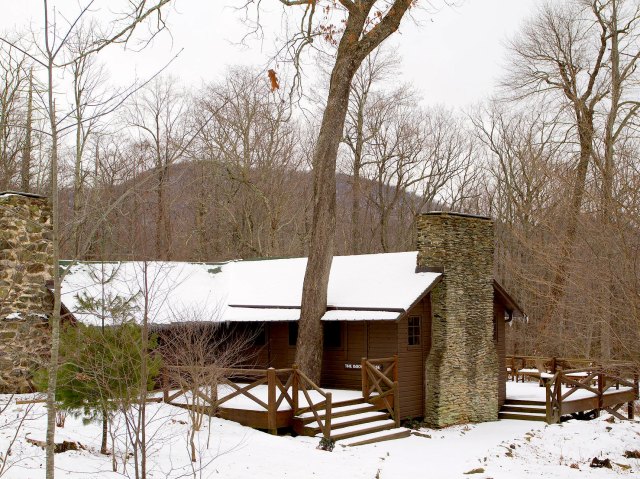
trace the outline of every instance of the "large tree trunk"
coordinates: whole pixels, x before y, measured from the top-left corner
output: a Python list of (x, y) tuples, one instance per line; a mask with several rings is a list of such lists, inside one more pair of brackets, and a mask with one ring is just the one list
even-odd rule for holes
[(336, 173), (336, 158), (346, 116), (351, 80), (356, 70), (346, 51), (342, 58), (338, 57), (332, 74), (328, 99), (313, 160), (313, 178), (314, 182), (313, 201), (314, 207), (308, 261), (304, 280), (298, 338), (295, 362), (314, 382), (319, 383), (322, 361), (322, 352), (323, 344), (321, 319), (326, 311), (328, 283), (335, 241)]
[(323, 344), (321, 319), (326, 311), (328, 283), (335, 243), (336, 167), (336, 158), (344, 127), (352, 78), (364, 59), (398, 28), (403, 16), (413, 0), (395, 0), (387, 12), (376, 25), (366, 33), (365, 24), (376, 0), (368, 0), (355, 3), (348, 2), (348, 16), (343, 34), (338, 47), (336, 59), (331, 76), (328, 97), (313, 158), (314, 179), (313, 212), (308, 260), (304, 280), (298, 338), (295, 362), (314, 382), (319, 383), (321, 373)]

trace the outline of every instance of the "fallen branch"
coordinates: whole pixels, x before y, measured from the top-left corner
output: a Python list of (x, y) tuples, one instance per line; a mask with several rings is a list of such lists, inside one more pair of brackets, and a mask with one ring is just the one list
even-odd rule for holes
[[(56, 443), (54, 451), (56, 453), (61, 453), (69, 451), (75, 451), (85, 449), (83, 445), (79, 443), (71, 441), (64, 441), (61, 443)], [(42, 441), (31, 438), (30, 439), (27, 435), (26, 440), (28, 443), (44, 449), (46, 448), (46, 441)]]

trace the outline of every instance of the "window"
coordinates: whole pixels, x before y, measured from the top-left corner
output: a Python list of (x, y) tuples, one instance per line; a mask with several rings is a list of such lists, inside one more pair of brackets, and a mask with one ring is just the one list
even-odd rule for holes
[(298, 331), (298, 323), (296, 322), (289, 322), (288, 325), (289, 346), (294, 347), (295, 347), (297, 343)]
[(331, 322), (323, 322), (323, 339), (325, 348), (341, 348), (341, 323), (333, 321)]
[(408, 322), (408, 346), (415, 346), (420, 345), (420, 317), (414, 317), (409, 317)]

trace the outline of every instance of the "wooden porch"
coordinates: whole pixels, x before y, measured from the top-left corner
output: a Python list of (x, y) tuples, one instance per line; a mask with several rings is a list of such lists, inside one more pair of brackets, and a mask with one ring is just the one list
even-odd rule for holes
[(584, 418), (597, 417), (603, 410), (620, 419), (634, 419), (634, 402), (639, 398), (639, 377), (637, 367), (631, 363), (620, 363), (604, 365), (592, 360), (543, 357), (513, 356), (507, 358), (507, 367), (508, 377), (512, 380), (507, 382), (507, 398), (498, 415), (502, 419), (516, 419), (544, 421), (550, 424), (560, 422), (564, 417)]
[(400, 427), (398, 369), (398, 357), (375, 359), (363, 358), (360, 365), (362, 386), (360, 391), (321, 388), (295, 366), (281, 369), (226, 369), (216, 371), (216, 387), (202, 386), (195, 391), (183, 386), (179, 387), (167, 379), (183, 372), (184, 368), (179, 366), (169, 366), (165, 372), (162, 389), (164, 402), (183, 408), (199, 408), (207, 413), (251, 427), (266, 430), (274, 434), (282, 429), (291, 430), (298, 434), (321, 437), (329, 441), (340, 440), (349, 445), (357, 445), (409, 436), (410, 430)]

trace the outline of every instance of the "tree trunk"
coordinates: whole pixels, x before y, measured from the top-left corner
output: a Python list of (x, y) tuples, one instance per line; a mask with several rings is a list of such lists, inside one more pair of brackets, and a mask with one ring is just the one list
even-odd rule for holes
[(33, 72), (31, 68), (29, 76), (29, 87), (27, 101), (27, 113), (25, 125), (25, 138), (23, 147), (21, 169), (21, 190), (24, 192), (30, 192), (31, 187), (30, 182), (31, 157), (32, 153), (32, 127), (33, 105)]
[(589, 163), (593, 153), (593, 139), (594, 135), (593, 116), (593, 111), (584, 107), (576, 110), (579, 142), (580, 149), (579, 160), (576, 168), (573, 188), (567, 218), (565, 234), (561, 244), (559, 261), (551, 288), (549, 304), (543, 317), (544, 328), (546, 328), (552, 320), (565, 293), (565, 287), (568, 275), (568, 266), (571, 261), (576, 240), (580, 213), (584, 195)]
[(351, 80), (355, 71), (348, 58), (338, 58), (332, 74), (327, 104), (324, 114), (313, 161), (313, 179), (314, 183), (313, 200), (314, 205), (308, 261), (304, 280), (298, 338), (295, 362), (314, 382), (319, 383), (322, 361), (322, 334), (321, 319), (326, 311), (328, 283), (335, 241), (336, 173), (336, 158), (346, 116)]
[[(612, 9), (609, 29), (611, 33), (610, 47), (611, 103), (605, 127), (603, 176), (602, 180), (603, 188), (602, 209), (603, 221), (602, 228), (605, 235), (613, 234), (615, 219), (615, 206), (613, 201), (614, 167), (615, 144), (616, 140), (615, 128), (622, 92), (620, 69), (619, 37), (617, 7), (617, 0), (612, 0), (611, 5)], [(604, 303), (614, 307), (614, 292), (616, 280), (614, 272), (616, 259), (612, 243), (607, 241), (603, 244), (605, 251), (605, 267), (609, 274), (604, 283)], [(610, 322), (614, 315), (613, 314), (600, 318), (600, 358), (605, 361), (611, 359), (611, 327)]]
[(60, 338), (61, 284), (60, 271), (58, 267), (60, 254), (59, 233), (59, 216), (58, 183), (57, 171), (58, 167), (58, 149), (57, 126), (55, 103), (53, 96), (53, 59), (50, 58), (48, 73), (48, 95), (49, 117), (52, 141), (51, 152), (51, 195), (50, 199), (52, 212), (52, 251), (54, 294), (54, 307), (49, 321), (51, 336), (46, 405), (47, 410), (46, 453), (46, 479), (54, 479), (55, 473), (55, 466), (54, 462), (55, 450), (56, 408), (55, 400), (59, 354)]
[(356, 142), (354, 154), (352, 188), (352, 207), (351, 216), (352, 230), (351, 239), (352, 243), (351, 248), (352, 254), (359, 254), (361, 250), (360, 219), (361, 179), (362, 160), (364, 137), (364, 109), (367, 95), (365, 93), (358, 106), (357, 122), (356, 129)]
[(344, 127), (352, 79), (363, 60), (390, 35), (397, 30), (404, 14), (413, 0), (395, 0), (381, 20), (369, 31), (365, 32), (366, 21), (375, 1), (361, 2), (350, 5), (344, 32), (340, 40), (330, 82), (328, 97), (313, 158), (313, 211), (308, 260), (304, 279), (298, 338), (295, 361), (299, 368), (315, 382), (319, 383), (322, 363), (323, 343), (321, 317), (326, 313), (328, 284), (335, 243), (336, 171), (336, 158)]
[(104, 455), (108, 455), (108, 415), (107, 411), (103, 408), (102, 415), (102, 436), (100, 453)]

